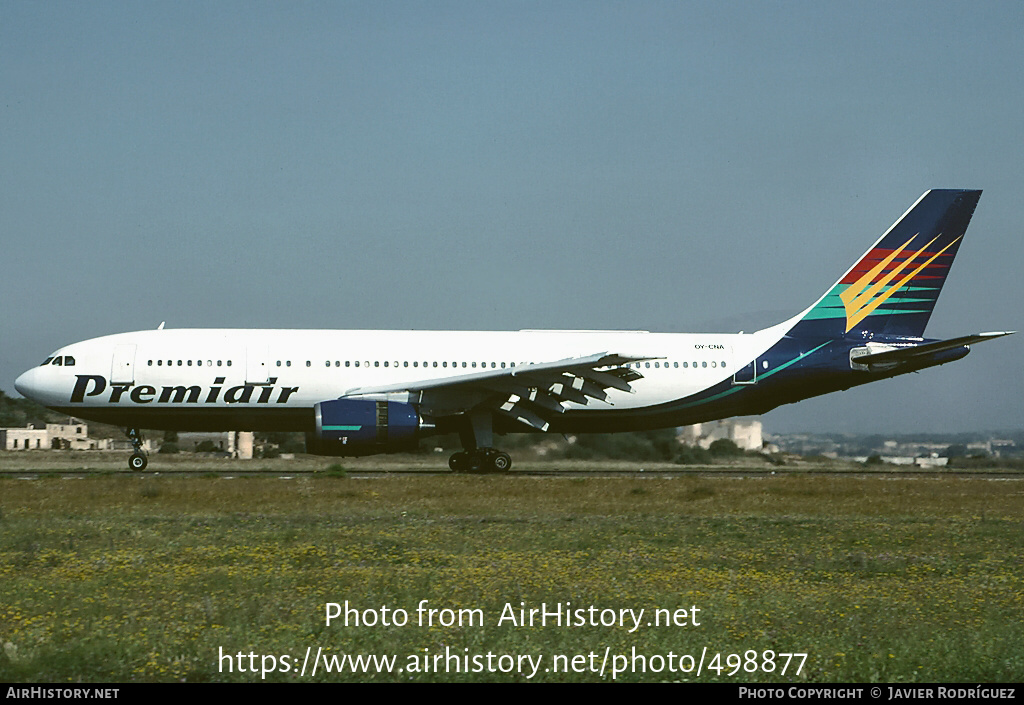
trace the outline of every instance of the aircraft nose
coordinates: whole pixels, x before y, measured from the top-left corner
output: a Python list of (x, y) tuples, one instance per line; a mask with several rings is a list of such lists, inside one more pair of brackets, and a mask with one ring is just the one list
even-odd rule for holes
[(39, 368), (33, 368), (21, 374), (15, 381), (14, 385), (19, 394), (27, 398), (35, 398), (39, 390)]

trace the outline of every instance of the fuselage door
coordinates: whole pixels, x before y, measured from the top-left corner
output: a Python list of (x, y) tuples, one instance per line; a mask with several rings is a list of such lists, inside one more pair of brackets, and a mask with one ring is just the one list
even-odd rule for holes
[(269, 355), (267, 346), (253, 345), (247, 346), (246, 357), (246, 375), (245, 382), (248, 384), (255, 384), (260, 385), (269, 383)]
[(134, 384), (134, 363), (136, 351), (136, 345), (132, 344), (119, 344), (115, 346), (113, 354), (110, 379), (111, 384)]
[(733, 377), (733, 383), (737, 385), (752, 385), (757, 383), (757, 375), (759, 359), (755, 359), (736, 371)]

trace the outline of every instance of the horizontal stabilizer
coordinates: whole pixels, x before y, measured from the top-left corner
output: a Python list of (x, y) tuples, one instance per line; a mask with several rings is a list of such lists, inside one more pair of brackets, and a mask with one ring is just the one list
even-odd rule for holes
[(871, 365), (908, 362), (917, 358), (1001, 337), (1015, 333), (1014, 331), (980, 333), (946, 340), (916, 345), (864, 355), (855, 356), (855, 362), (859, 365)]

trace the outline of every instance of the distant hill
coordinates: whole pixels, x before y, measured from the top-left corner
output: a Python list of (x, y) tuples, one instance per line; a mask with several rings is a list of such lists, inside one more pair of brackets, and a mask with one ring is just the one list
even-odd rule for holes
[(0, 389), (0, 427), (24, 427), (29, 424), (35, 424), (58, 423), (66, 421), (67, 417), (56, 413), (31, 400), (19, 398), (12, 398)]
[[(9, 428), (23, 428), (29, 424), (68, 423), (69, 416), (52, 411), (37, 403), (28, 399), (11, 397), (0, 389), (0, 427)], [(119, 427), (88, 421), (89, 436), (93, 438), (119, 438), (124, 436), (123, 430)], [(153, 432), (147, 432), (148, 437)]]

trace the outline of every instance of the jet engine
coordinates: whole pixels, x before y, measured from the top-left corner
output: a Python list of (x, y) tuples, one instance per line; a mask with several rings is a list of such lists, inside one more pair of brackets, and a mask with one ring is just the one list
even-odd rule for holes
[(355, 399), (337, 399), (317, 403), (314, 408), (315, 414), (315, 430), (307, 435), (307, 451), (316, 455), (351, 456), (414, 450), (422, 424), (421, 418), (412, 404), (402, 402)]

